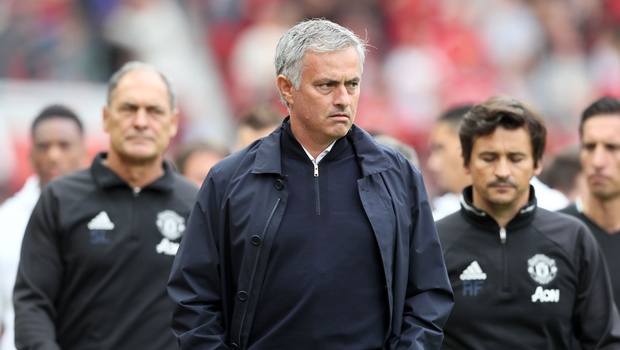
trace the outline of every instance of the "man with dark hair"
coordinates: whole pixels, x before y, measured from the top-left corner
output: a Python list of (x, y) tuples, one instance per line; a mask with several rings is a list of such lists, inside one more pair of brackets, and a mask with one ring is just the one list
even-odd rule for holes
[(197, 191), (197, 187), (175, 172), (171, 164), (164, 160), (164, 154), (177, 131), (178, 117), (174, 93), (168, 79), (153, 66), (139, 62), (128, 62), (110, 78), (107, 102), (103, 109), (103, 125), (110, 138), (109, 152), (98, 153), (89, 168), (60, 178), (49, 184), (43, 191), (26, 229), (14, 293), (16, 346), (20, 349), (72, 350), (93, 349), (103, 350), (176, 349), (176, 343), (169, 327), (171, 308), (166, 291), (166, 282)]
[(505, 96), (497, 96), (475, 106), (465, 115), (459, 131), (464, 165), (472, 180), (472, 185), (463, 189), (461, 210), (438, 221), (437, 226), (449, 275), (455, 294), (455, 306), (445, 327), (444, 349), (620, 349), (620, 320), (613, 298), (607, 267), (601, 250), (588, 228), (577, 219), (538, 207), (535, 191), (529, 180), (540, 171), (546, 140), (546, 128), (542, 119), (534, 109), (519, 101)]
[[(460, 124), (465, 114), (474, 106), (467, 104), (453, 107), (445, 111), (438, 119), (429, 136), (430, 154), (427, 163), (428, 168), (431, 172), (433, 179), (443, 194), (438, 197), (433, 198), (433, 217), (437, 220), (460, 209), (460, 196), (462, 189), (471, 184), (471, 177), (464, 171), (461, 146), (458, 132)], [(537, 200), (540, 207), (550, 210), (557, 210), (567, 205), (569, 201), (561, 192), (551, 188), (539, 180), (537, 176), (533, 176), (530, 182), (534, 187), (537, 193)]]
[(543, 169), (539, 177), (539, 179), (550, 187), (563, 193), (566, 198), (572, 203), (585, 191), (586, 186), (579, 155), (580, 150), (574, 147), (569, 147), (564, 149), (554, 156), (552, 160)]
[(250, 144), (255, 141), (268, 135), (281, 124), (283, 118), (275, 107), (268, 105), (259, 105), (246, 112), (242, 117), (237, 128), (237, 143), (234, 150), (238, 150)]
[(581, 219), (590, 229), (598, 241), (604, 253), (611, 275), (616, 305), (620, 304), (620, 260), (619, 256), (620, 248), (620, 99), (611, 97), (604, 97), (595, 101), (585, 109), (582, 115), (579, 127), (579, 132), (581, 144), (580, 153), (580, 159), (586, 181), (586, 187), (574, 204), (560, 211)]
[(50, 105), (42, 110), (36, 117), (31, 125), (31, 142), (30, 159), (34, 172), (26, 181), (22, 189), (0, 206), (0, 221), (3, 226), (0, 232), (0, 282), (0, 310), (2, 310), (0, 321), (0, 328), (5, 330), (1, 334), (0, 349), (6, 350), (15, 349), (14, 342), (14, 313), (12, 299), (13, 291), (19, 258), (21, 243), (28, 220), (40, 194), (41, 189), (56, 177), (78, 170), (86, 164), (87, 154), (84, 138), (84, 131), (82, 123), (76, 114), (66, 106), (60, 105)]
[(376, 142), (368, 133), (354, 125), (365, 54), (365, 43), (350, 30), (328, 20), (314, 19), (301, 22), (286, 32), (277, 45), (275, 58), (277, 86), (290, 114), (271, 134), (217, 163), (211, 170), (201, 189), (172, 270), (167, 290), (175, 304), (172, 327), (182, 349), (309, 349), (439, 349), (443, 336), (442, 328), (452, 307), (453, 298), (421, 173), (400, 153), (393, 148)]

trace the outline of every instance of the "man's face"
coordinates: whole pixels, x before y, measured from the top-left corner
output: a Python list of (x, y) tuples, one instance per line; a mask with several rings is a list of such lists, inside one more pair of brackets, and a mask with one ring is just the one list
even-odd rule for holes
[(499, 126), (493, 133), (476, 138), (473, 145), (470, 164), (466, 169), (472, 179), (474, 205), (488, 212), (496, 212), (500, 210), (514, 210), (527, 204), (529, 197), (529, 182), (532, 176), (540, 174), (540, 161), (538, 166), (534, 167), (533, 151), (528, 131), (524, 128), (509, 130)]
[(583, 123), (582, 144), (580, 153), (580, 157), (589, 190), (594, 197), (603, 200), (608, 200), (620, 197), (620, 115), (600, 115), (588, 119)]
[(85, 164), (87, 158), (87, 154), (82, 135), (78, 126), (75, 121), (62, 117), (55, 117), (43, 121), (38, 124), (34, 130), (33, 137), (33, 147), (31, 153), (31, 161), (40, 179), (41, 188), (51, 180), (57, 177), (82, 168)]
[(211, 167), (221, 160), (223, 158), (218, 153), (206, 151), (197, 151), (188, 156), (183, 167), (182, 174), (199, 187), (201, 187), (203, 182)]
[(470, 184), (471, 180), (470, 176), (466, 173), (463, 164), (463, 159), (461, 153), (461, 146), (457, 128), (448, 122), (439, 122), (434, 127), (429, 135), (430, 153), (427, 163), (428, 168), (432, 174), (433, 179), (439, 188), (444, 191), (452, 193), (460, 193), (462, 189)]
[(109, 106), (104, 107), (104, 129), (110, 135), (111, 151), (125, 162), (133, 164), (140, 164), (159, 161), (168, 147), (171, 139), (176, 135), (178, 123), (178, 112), (172, 109), (167, 87), (164, 81), (156, 72), (146, 69), (137, 69), (128, 72), (121, 78), (109, 101)]
[(303, 60), (304, 68), (299, 89), (290, 88), (284, 95), (289, 104), (292, 130), (296, 138), (302, 143), (325, 147), (348, 132), (354, 121), (360, 93), (361, 69), (359, 56), (353, 46), (343, 50), (326, 53), (320, 53), (308, 51)]

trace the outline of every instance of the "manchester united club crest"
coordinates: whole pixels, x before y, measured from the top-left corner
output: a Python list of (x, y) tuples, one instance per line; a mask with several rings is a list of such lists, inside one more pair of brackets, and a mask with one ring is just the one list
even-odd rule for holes
[(166, 210), (157, 214), (157, 219), (156, 224), (159, 230), (164, 237), (172, 241), (179, 239), (182, 235), (186, 227), (184, 218), (172, 210)]
[(558, 271), (555, 260), (550, 258), (543, 254), (537, 254), (528, 260), (528, 272), (532, 279), (538, 283), (542, 285), (548, 284), (550, 282), (555, 278)]

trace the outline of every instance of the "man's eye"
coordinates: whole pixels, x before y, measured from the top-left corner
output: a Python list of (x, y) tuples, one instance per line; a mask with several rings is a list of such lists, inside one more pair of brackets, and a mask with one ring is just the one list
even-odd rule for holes
[(596, 145), (590, 144), (584, 144), (582, 148), (587, 151), (591, 151), (594, 150), (595, 146)]

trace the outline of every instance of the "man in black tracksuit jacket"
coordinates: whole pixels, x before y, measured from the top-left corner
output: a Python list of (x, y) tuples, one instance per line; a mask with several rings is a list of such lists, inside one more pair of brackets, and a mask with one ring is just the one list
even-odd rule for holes
[(620, 159), (619, 155), (620, 135), (620, 98), (606, 96), (596, 100), (583, 111), (579, 126), (580, 146), (580, 159), (587, 186), (573, 204), (559, 211), (576, 217), (583, 221), (593, 234), (603, 251), (610, 272), (616, 305), (620, 305), (620, 241)]
[(443, 349), (620, 349), (620, 320), (614, 303), (607, 269), (601, 250), (587, 227), (576, 219), (537, 207), (534, 189), (528, 184), (532, 174), (538, 171), (544, 147), (545, 128), (540, 118), (518, 101), (504, 97), (496, 97), (472, 109), (466, 116), (460, 131), (465, 165), (472, 178), (473, 185), (464, 189), (461, 198), (461, 210), (437, 222), (437, 226), (451, 283), (455, 294), (455, 305), (446, 325)]
[(178, 348), (169, 326), (172, 311), (166, 292), (166, 281), (198, 189), (176, 172), (163, 158), (163, 154), (176, 130), (177, 120), (173, 100), (169, 101), (168, 85), (162, 75), (150, 66), (139, 63), (129, 63), (110, 79), (112, 88), (104, 115), (104, 125), (111, 138), (110, 151), (96, 156), (90, 168), (60, 178), (45, 187), (31, 217), (25, 233), (14, 295), (16, 345), (18, 349), (57, 350), (138, 350), (145, 349), (170, 350)]

